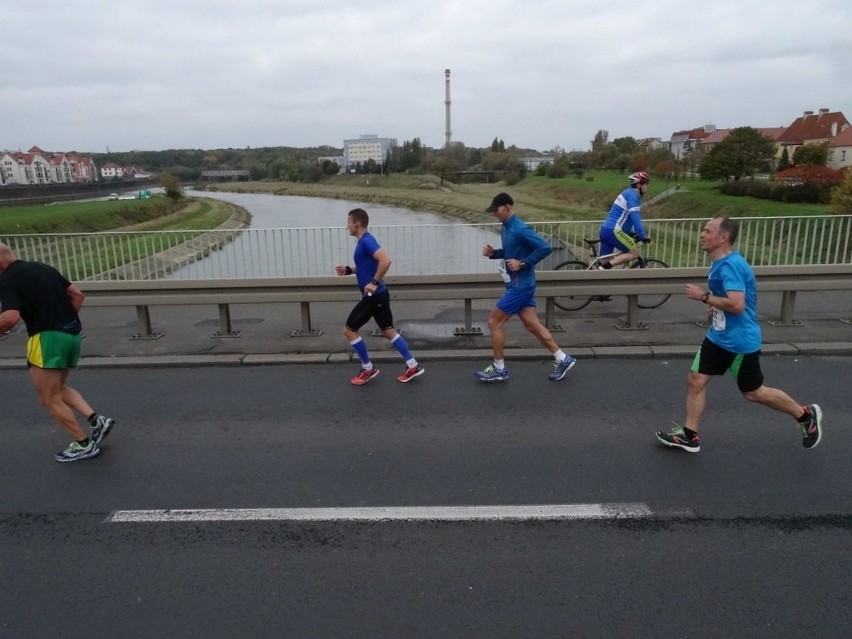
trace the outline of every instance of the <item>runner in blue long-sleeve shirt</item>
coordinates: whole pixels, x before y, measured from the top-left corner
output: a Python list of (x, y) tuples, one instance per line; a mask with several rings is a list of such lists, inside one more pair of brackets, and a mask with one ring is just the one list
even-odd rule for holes
[(504, 325), (514, 315), (518, 315), (527, 330), (537, 338), (554, 356), (554, 369), (549, 378), (555, 381), (562, 380), (577, 360), (563, 352), (554, 340), (549, 330), (541, 323), (536, 312), (535, 292), (536, 288), (535, 265), (550, 254), (552, 249), (542, 237), (513, 213), (513, 198), (506, 193), (498, 193), (486, 211), (492, 213), (502, 223), (501, 234), (502, 248), (496, 249), (488, 243), (482, 250), (482, 256), (505, 261), (505, 269), (501, 269), (506, 283), (506, 291), (490, 312), (488, 323), (491, 334), (494, 362), (475, 375), (483, 382), (502, 381), (509, 378), (504, 361), (505, 339)]

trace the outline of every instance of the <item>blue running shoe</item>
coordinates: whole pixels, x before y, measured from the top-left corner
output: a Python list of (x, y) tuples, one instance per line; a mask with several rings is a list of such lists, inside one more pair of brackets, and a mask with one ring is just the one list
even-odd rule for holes
[(92, 428), (92, 439), (96, 445), (100, 445), (110, 432), (115, 423), (114, 419), (101, 415), (97, 415)]
[(554, 371), (549, 375), (549, 379), (553, 381), (558, 381), (563, 379), (567, 373), (576, 363), (576, 359), (569, 355), (563, 362), (554, 362)]
[(87, 445), (83, 446), (74, 440), (66, 449), (56, 454), (55, 459), (59, 462), (71, 462), (96, 457), (102, 452), (94, 441), (90, 439)]
[(503, 381), (509, 378), (507, 369), (498, 370), (492, 363), (482, 371), (475, 372), (475, 374), (478, 379), (485, 382)]

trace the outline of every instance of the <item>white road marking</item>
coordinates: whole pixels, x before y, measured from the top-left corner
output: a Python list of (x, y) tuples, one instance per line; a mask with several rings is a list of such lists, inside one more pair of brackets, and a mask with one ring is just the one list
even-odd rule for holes
[(607, 504), (524, 505), (482, 506), (392, 507), (300, 508), (220, 509), (144, 510), (127, 510), (115, 511), (106, 518), (105, 523), (223, 522), (232, 521), (356, 521), (378, 522), (385, 521), (504, 521), (638, 519), (651, 517), (652, 511), (643, 503), (614, 503)]

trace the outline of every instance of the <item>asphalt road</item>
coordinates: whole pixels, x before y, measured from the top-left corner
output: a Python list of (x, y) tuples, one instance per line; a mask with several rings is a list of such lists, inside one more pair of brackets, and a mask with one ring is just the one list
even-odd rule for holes
[[(741, 400), (729, 377), (713, 382), (699, 455), (658, 447), (652, 432), (682, 418), (686, 360), (582, 360), (562, 383), (548, 382), (546, 362), (510, 362), (511, 379), (504, 384), (478, 385), (472, 373), (486, 361), (426, 363), (427, 375), (405, 386), (393, 380), (399, 366), (388, 366), (365, 388), (348, 385), (354, 366), (333, 364), (227, 368), (80, 370), (71, 379), (97, 409), (116, 417), (118, 424), (99, 459), (58, 465), (51, 456), (67, 442), (36, 402), (24, 371), (0, 371), (2, 433), (8, 452), (0, 466), (0, 637), (845, 637), (852, 622), (852, 507), (850, 358), (770, 356), (763, 361), (767, 382), (824, 408), (827, 432), (820, 447), (806, 452), (790, 419)], [(114, 523), (110, 513), (129, 510), (589, 504), (644, 504), (650, 514), (639, 518), (543, 521), (270, 521)]]

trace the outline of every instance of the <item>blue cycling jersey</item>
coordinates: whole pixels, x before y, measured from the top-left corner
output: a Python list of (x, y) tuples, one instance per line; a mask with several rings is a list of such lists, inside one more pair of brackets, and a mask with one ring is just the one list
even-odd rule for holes
[(601, 230), (619, 230), (629, 234), (634, 233), (642, 240), (648, 238), (643, 228), (640, 213), (641, 197), (636, 189), (628, 186), (615, 200), (606, 219), (601, 226)]

